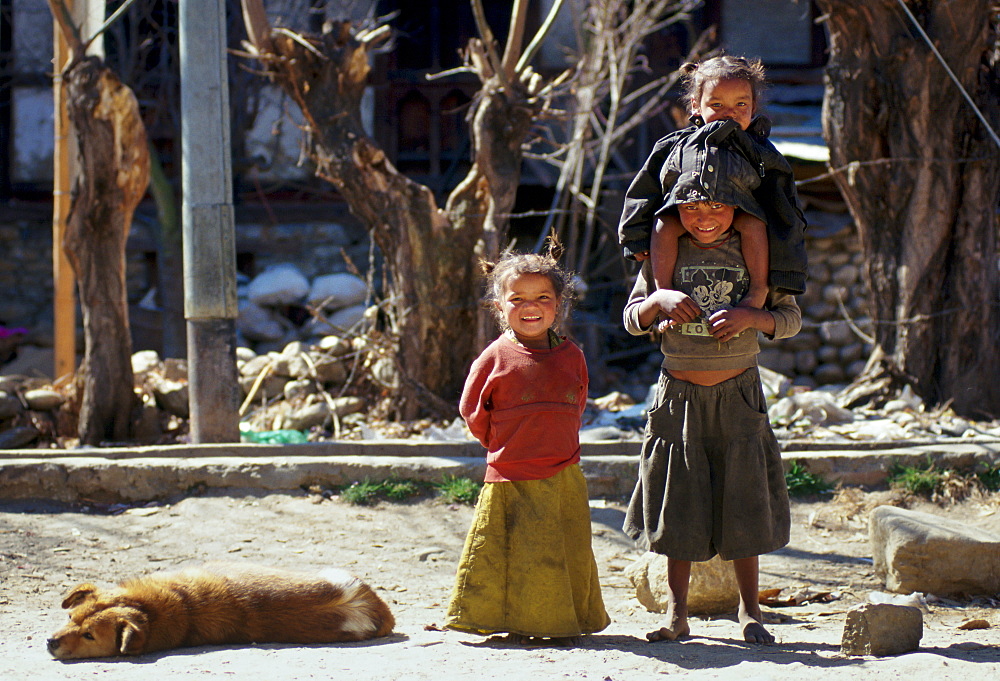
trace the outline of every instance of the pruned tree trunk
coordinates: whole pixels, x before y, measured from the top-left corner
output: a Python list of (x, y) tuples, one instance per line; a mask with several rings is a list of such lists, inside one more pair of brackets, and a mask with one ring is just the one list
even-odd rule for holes
[(534, 95), (540, 85), (528, 67), (509, 80), (491, 47), (472, 40), (468, 60), (484, 83), (470, 116), (474, 158), (470, 172), (440, 208), (430, 189), (400, 174), (360, 125), (359, 106), (369, 72), (368, 49), (387, 34), (387, 28), (356, 32), (348, 22), (330, 22), (321, 36), (305, 36), (269, 27), (260, 0), (244, 0), (244, 13), (255, 57), (266, 67), (268, 75), (295, 101), (303, 113), (307, 149), (319, 175), (334, 185), (368, 229), (385, 258), (391, 277), (390, 312), (398, 344), (395, 355), (399, 381), (394, 397), (395, 416), (411, 419), (423, 410), (453, 415), (469, 364), (478, 351), (475, 329), (479, 318), (479, 282), (476, 275), (476, 255), (496, 255), (514, 201), (520, 176), (523, 142), (544, 101)]
[(85, 336), (85, 356), (77, 379), (82, 388), (79, 422), (80, 443), (94, 445), (109, 441), (125, 441), (131, 434), (132, 412), (135, 405), (125, 275), (125, 246), (135, 208), (144, 194), (150, 177), (146, 136), (134, 95), (95, 56), (75, 60), (63, 75), (70, 117), (78, 140), (80, 168), (63, 245), (77, 275)]
[[(997, 200), (1000, 193), (1000, 149), (896, 0), (874, 0), (862, 3), (845, 0), (818, 0), (829, 29), (830, 47), (823, 125), (837, 184), (855, 218), (867, 265), (865, 273), (870, 292), (876, 344), (866, 371), (846, 395), (847, 403), (883, 402), (907, 383), (930, 405), (951, 402), (958, 413), (978, 417), (1000, 415), (1000, 310), (997, 305)], [(994, 130), (1000, 122), (1000, 92), (997, 75), (997, 25), (990, 22), (995, 3), (988, 0), (910, 2), (907, 5)]]

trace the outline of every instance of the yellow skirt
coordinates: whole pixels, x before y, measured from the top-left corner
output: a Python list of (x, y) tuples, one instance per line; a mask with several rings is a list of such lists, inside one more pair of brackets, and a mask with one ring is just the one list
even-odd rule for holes
[(591, 524), (586, 483), (579, 466), (575, 463), (548, 479), (486, 484), (480, 496), (460, 561), (446, 623), (449, 628), (480, 634), (503, 632), (539, 637), (569, 637), (601, 631), (610, 623), (602, 599), (596, 563), (591, 544)]

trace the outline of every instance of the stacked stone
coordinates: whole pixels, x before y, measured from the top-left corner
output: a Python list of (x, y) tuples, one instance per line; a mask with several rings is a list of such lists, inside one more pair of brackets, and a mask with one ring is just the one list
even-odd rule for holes
[(4, 254), (0, 261), (0, 291), (4, 292), (0, 300), (0, 325), (35, 329), (46, 322), (46, 310), (51, 317), (52, 278), (51, 223), (40, 225), (28, 219), (20, 219), (9, 222), (0, 223), (0, 253)]
[(346, 255), (353, 265), (363, 272), (367, 270), (369, 263), (369, 241), (366, 233), (362, 228), (330, 221), (320, 222), (285, 222), (276, 225), (247, 222), (238, 225), (237, 240), (242, 249), (250, 248), (254, 254), (256, 271), (262, 271), (271, 266), (291, 261), (309, 278), (348, 270), (344, 257)]
[[(871, 335), (866, 290), (862, 280), (863, 259), (853, 226), (836, 214), (810, 214), (811, 229), (806, 232), (811, 274), (806, 293), (798, 298), (803, 311), (803, 330), (796, 338), (775, 342), (762, 341), (761, 364), (792, 378), (796, 384), (809, 387), (847, 383), (860, 373), (872, 347), (852, 330), (839, 305), (841, 300), (849, 318), (865, 333)], [(33, 329), (32, 343), (40, 343), (51, 334), (52, 303), (51, 264), (51, 224), (35, 219), (14, 219), (0, 223), (0, 247), (9, 257), (0, 263), (0, 290), (10, 294), (0, 301), (0, 323), (10, 327), (23, 326)], [(240, 225), (239, 241), (253, 246), (259, 271), (279, 262), (296, 261), (308, 277), (345, 270), (344, 251), (358, 268), (368, 266), (368, 244), (363, 235), (334, 222), (266, 226), (250, 223)], [(134, 225), (126, 265), (130, 303), (136, 303), (151, 283), (145, 250), (152, 242), (139, 220)], [(652, 345), (648, 362), (649, 374), (654, 376), (662, 358)], [(828, 229), (818, 237), (810, 237), (808, 231), (823, 232), (823, 223), (844, 223), (842, 230)]]
[(764, 366), (792, 378), (794, 384), (813, 388), (824, 385), (848, 383), (862, 371), (872, 346), (853, 329), (854, 325), (867, 336), (871, 337), (871, 323), (867, 310), (867, 292), (862, 275), (863, 255), (853, 229), (830, 236), (807, 239), (810, 275), (806, 292), (797, 299), (803, 313), (802, 332), (790, 339), (772, 341), (762, 338), (759, 361)]

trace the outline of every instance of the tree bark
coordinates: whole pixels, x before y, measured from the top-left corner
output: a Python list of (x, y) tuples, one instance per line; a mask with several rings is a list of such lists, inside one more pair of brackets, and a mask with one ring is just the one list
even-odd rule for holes
[(76, 60), (64, 74), (69, 114), (78, 139), (80, 165), (64, 245), (78, 279), (85, 335), (85, 356), (77, 380), (83, 384), (78, 430), (81, 444), (98, 445), (105, 441), (125, 441), (131, 436), (132, 412), (136, 405), (131, 364), (131, 347), (125, 278), (125, 245), (134, 211), (145, 192), (150, 173), (146, 136), (134, 95), (95, 56)]
[[(1000, 183), (1000, 150), (896, 0), (817, 0), (826, 18), (831, 43), (822, 123), (837, 184), (855, 220), (867, 263), (865, 272), (874, 324), (875, 350), (863, 375), (847, 393), (847, 403), (883, 402), (907, 383), (930, 405), (950, 402), (958, 413), (979, 418), (1000, 416), (1000, 372), (996, 210)], [(960, 3), (933, 0), (917, 3), (906, 3), (994, 130), (1000, 122), (1000, 89), (996, 72), (997, 26), (991, 23), (991, 0), (972, 0)]]
[(386, 260), (391, 277), (390, 315), (398, 343), (395, 356), (399, 382), (393, 396), (396, 417), (413, 418), (423, 411), (454, 414), (469, 365), (479, 349), (477, 338), (480, 284), (476, 274), (476, 255), (495, 256), (515, 199), (522, 158), (521, 145), (542, 102), (528, 103), (528, 92), (517, 82), (501, 83), (502, 77), (490, 71), (486, 58), (477, 61), (483, 85), (470, 118), (474, 157), (471, 171), (450, 196), (444, 209), (437, 206), (432, 190), (400, 174), (377, 145), (366, 135), (359, 121), (360, 99), (367, 83), (369, 35), (357, 37), (348, 22), (332, 22), (320, 37), (302, 36), (285, 31), (268, 31), (262, 23), (262, 10), (254, 0), (244, 0), (245, 15), (258, 57), (267, 68), (269, 76), (293, 98), (304, 116), (307, 149), (316, 166), (316, 174), (332, 183), (370, 232)]

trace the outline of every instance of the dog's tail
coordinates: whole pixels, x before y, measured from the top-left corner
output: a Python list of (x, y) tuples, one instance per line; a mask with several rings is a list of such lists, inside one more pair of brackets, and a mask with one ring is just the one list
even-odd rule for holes
[(341, 604), (344, 609), (344, 621), (342, 627), (345, 633), (356, 634), (359, 640), (386, 636), (391, 633), (395, 625), (395, 620), (388, 606), (375, 592), (371, 587), (356, 577), (340, 569), (331, 568), (321, 571), (320, 575), (342, 590)]

